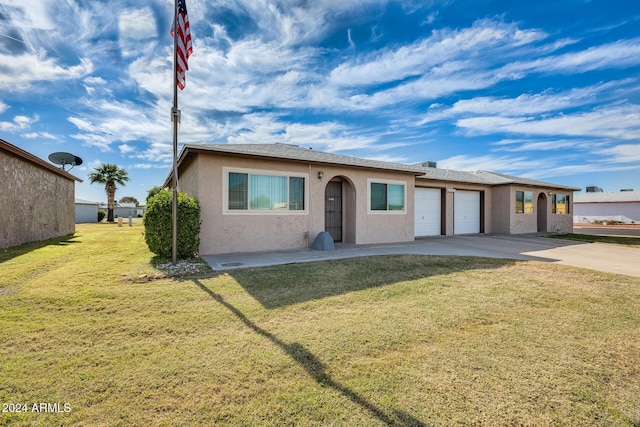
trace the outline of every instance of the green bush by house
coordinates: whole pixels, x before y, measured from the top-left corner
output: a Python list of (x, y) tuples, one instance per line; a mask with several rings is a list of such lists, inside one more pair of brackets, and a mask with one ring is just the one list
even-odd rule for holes
[[(166, 190), (162, 190), (149, 199), (146, 212), (143, 218), (145, 240), (151, 252), (163, 257), (170, 257), (172, 253), (172, 193)], [(197, 255), (200, 240), (199, 236), (200, 230), (200, 207), (198, 201), (184, 193), (178, 193), (177, 218), (177, 257), (183, 259)]]

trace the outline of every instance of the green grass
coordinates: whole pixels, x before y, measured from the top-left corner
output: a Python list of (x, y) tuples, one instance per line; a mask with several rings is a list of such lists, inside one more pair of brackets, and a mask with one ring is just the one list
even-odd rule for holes
[(546, 236), (552, 238), (566, 239), (589, 243), (599, 243), (612, 244), (636, 247), (636, 246), (640, 246), (640, 236), (629, 236), (607, 235), (604, 234), (600, 235), (592, 235), (568, 233), (568, 234), (550, 235)]
[(415, 256), (388, 256), (235, 271), (231, 273), (139, 281), (140, 275), (157, 276), (153, 257), (146, 249), (139, 224), (131, 228), (105, 224), (79, 226), (76, 235), (0, 253), (0, 403), (69, 403), (70, 413), (0, 413), (0, 425), (232, 425), (372, 426), (379, 425), (640, 425), (640, 279), (544, 263), (465, 257)]

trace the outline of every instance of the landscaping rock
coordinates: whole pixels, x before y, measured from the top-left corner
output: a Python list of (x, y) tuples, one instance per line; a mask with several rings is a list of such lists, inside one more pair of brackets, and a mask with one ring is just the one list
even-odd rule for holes
[(333, 239), (329, 233), (325, 231), (318, 233), (312, 244), (311, 249), (321, 251), (331, 251), (335, 250), (335, 247)]

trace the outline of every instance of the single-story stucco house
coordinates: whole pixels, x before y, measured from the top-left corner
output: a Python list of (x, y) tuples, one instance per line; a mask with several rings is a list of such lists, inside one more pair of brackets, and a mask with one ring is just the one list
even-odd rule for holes
[(0, 248), (4, 248), (71, 234), (75, 232), (75, 181), (82, 182), (79, 178), (5, 141), (0, 139), (0, 198)]
[[(577, 188), (486, 172), (469, 173), (429, 167), (378, 161), (328, 153), (286, 144), (216, 144), (212, 145), (184, 145), (178, 159), (179, 190), (197, 198), (201, 207), (201, 255), (306, 248), (319, 232), (327, 231), (337, 243), (367, 244), (411, 241), (421, 236), (484, 233), (572, 232), (572, 194)], [(171, 187), (172, 177), (171, 173), (165, 182), (166, 187)]]
[(590, 223), (596, 220), (606, 221), (607, 220), (614, 220), (626, 223), (640, 223), (640, 191), (622, 191), (618, 192), (591, 192), (574, 194), (574, 223)]

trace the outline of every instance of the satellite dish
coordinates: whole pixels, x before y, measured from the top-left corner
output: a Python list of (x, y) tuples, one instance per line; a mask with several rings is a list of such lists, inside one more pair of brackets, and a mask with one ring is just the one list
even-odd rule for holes
[(66, 170), (65, 166), (69, 165), (72, 166), (68, 169), (70, 170), (74, 167), (82, 164), (84, 162), (81, 158), (70, 153), (62, 152), (56, 152), (49, 155), (48, 158), (51, 162), (55, 164), (60, 165), (62, 170)]

